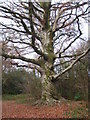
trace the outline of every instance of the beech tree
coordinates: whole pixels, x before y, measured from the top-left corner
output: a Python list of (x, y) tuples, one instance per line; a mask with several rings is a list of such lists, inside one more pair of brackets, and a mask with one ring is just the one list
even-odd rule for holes
[[(47, 103), (50, 103), (55, 101), (55, 87), (54, 85), (57, 80), (65, 73), (69, 70), (83, 57), (88, 53), (90, 49), (89, 47), (78, 54), (70, 52), (70, 49), (76, 41), (84, 40), (83, 33), (81, 25), (82, 21), (87, 21), (88, 14), (88, 10), (89, 6), (87, 1), (76, 2), (72, 1), (64, 2), (61, 1), (57, 3), (53, 3), (52, 1), (46, 2), (39, 2), (28, 0), (28, 2), (4, 2), (0, 3), (0, 13), (1, 11), (0, 17), (4, 19), (0, 23), (1, 35), (3, 40), (7, 41), (8, 46), (10, 46), (11, 50), (9, 53), (2, 48), (2, 56), (6, 59), (17, 59), (19, 60), (15, 62), (17, 63), (11, 63), (19, 67), (27, 67), (31, 69), (35, 69), (39, 72), (41, 76), (42, 88), (42, 95), (41, 100)], [(70, 62), (71, 60), (71, 64), (63, 69), (62, 65), (69, 61)], [(58, 66), (60, 66), (60, 73), (57, 73), (55, 69)], [(36, 57), (32, 57), (33, 53)], [(19, 61), (23, 61), (23, 63), (21, 62)], [(16, 52), (17, 54), (14, 53)]]

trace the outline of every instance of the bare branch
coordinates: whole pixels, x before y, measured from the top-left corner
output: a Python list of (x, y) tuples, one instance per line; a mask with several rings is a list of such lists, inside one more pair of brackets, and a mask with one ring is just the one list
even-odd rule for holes
[(19, 59), (25, 62), (29, 62), (40, 66), (40, 64), (38, 63), (39, 62), (34, 59), (31, 59), (21, 56), (9, 55), (3, 52), (2, 52), (1, 56), (5, 57), (5, 59), (9, 58), (14, 59)]
[(59, 53), (61, 54), (65, 52), (68, 48), (70, 48), (71, 45), (82, 35), (81, 28), (80, 30), (79, 18), (77, 16), (77, 22), (79, 34), (67, 47), (61, 52)]
[[(53, 24), (52, 31), (55, 32), (59, 30), (59, 29), (64, 27), (65, 28), (67, 26), (72, 24), (76, 19), (77, 18), (74, 19), (70, 22), (65, 25), (65, 23), (64, 25), (65, 21), (64, 22), (61, 26), (62, 27), (57, 27), (57, 23), (62, 14), (66, 11), (75, 9), (81, 7), (79, 6), (83, 6), (89, 3), (87, 2), (83, 2), (82, 4), (78, 4), (77, 6), (77, 4), (73, 6), (72, 7), (72, 2), (69, 2), (65, 3), (62, 5), (63, 7), (62, 11), (60, 6), (59, 10), (58, 15), (57, 15), (55, 20)], [(69, 6), (64, 6), (67, 4), (69, 4)], [(77, 16), (79, 17), (83, 14), (79, 15)], [(67, 21), (67, 20), (66, 19), (66, 21)]]
[(42, 68), (35, 65), (29, 64), (28, 65), (15, 63), (16, 62), (11, 62), (12, 65), (19, 67), (23, 67), (27, 68), (34, 69), (38, 70), (42, 75), (44, 71)]
[(75, 61), (71, 63), (72, 64), (60, 73), (54, 76), (53, 75), (52, 81), (56, 81), (59, 77), (71, 69), (77, 62), (87, 54), (90, 50), (90, 48), (88, 48), (83, 54), (78, 57)]

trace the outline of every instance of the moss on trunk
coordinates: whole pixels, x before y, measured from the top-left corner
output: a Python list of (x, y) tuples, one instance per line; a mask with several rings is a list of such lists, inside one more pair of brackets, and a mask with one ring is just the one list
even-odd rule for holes
[[(42, 98), (41, 96), (42, 102), (52, 104), (55, 100), (59, 100), (58, 96), (59, 97), (57, 94), (57, 90), (54, 83), (52, 82), (51, 81), (51, 77), (45, 74), (44, 76), (43, 74), (42, 81)], [(50, 73), (49, 72), (49, 74), (50, 74)]]

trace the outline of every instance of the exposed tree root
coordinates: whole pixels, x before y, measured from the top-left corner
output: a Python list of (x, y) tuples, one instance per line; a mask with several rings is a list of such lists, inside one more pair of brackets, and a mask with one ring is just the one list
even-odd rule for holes
[(55, 105), (56, 104), (61, 105), (61, 103), (66, 101), (67, 100), (62, 97), (59, 97), (61, 98), (57, 100), (53, 98), (50, 98), (50, 99), (43, 101), (45, 100), (39, 99), (41, 100), (38, 100), (31, 105)]

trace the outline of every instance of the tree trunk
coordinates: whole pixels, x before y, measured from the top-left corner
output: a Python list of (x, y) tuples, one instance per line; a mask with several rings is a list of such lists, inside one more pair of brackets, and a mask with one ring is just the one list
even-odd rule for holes
[[(51, 104), (56, 101), (60, 99), (59, 98), (55, 84), (55, 82), (54, 84), (51, 80), (52, 76), (52, 71), (48, 71), (48, 68), (46, 72), (45, 73), (45, 74), (42, 75), (42, 94), (41, 98), (42, 102), (49, 104)], [(48, 72), (48, 73), (47, 74), (47, 72)]]
[(54, 84), (51, 80), (53, 75), (55, 75), (54, 71), (52, 67), (54, 63), (54, 57), (55, 57), (54, 53), (53, 44), (52, 39), (53, 41), (52, 36), (52, 32), (50, 33), (46, 30), (47, 31), (42, 31), (41, 37), (42, 35), (42, 39), (43, 47), (42, 45), (43, 51), (48, 57), (48, 59), (46, 60), (43, 58), (42, 60), (45, 62), (41, 64), (42, 69), (43, 67), (44, 72), (42, 76), (42, 97), (41, 98), (43, 102), (47, 103), (51, 103), (55, 100), (54, 96), (56, 96), (53, 94), (56, 94), (56, 89)]

